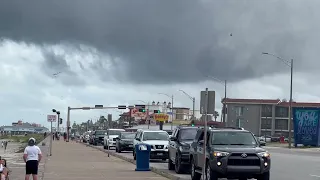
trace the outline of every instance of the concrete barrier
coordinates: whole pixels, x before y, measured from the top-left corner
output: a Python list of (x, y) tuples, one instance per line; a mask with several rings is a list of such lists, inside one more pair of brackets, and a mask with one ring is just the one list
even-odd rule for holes
[[(186, 180), (186, 179), (175, 176), (175, 175), (165, 171), (162, 169), (157, 168), (150, 166), (151, 171), (157, 174), (172, 180)], [(132, 164), (136, 164), (135, 160), (131, 159), (132, 158), (125, 157), (115, 152), (111, 151), (109, 151), (109, 153), (110, 155), (126, 161), (132, 163)], [(82, 143), (82, 144), (92, 148), (96, 149), (105, 153), (108, 153), (108, 151), (104, 149), (100, 148), (96, 146), (86, 144)]]

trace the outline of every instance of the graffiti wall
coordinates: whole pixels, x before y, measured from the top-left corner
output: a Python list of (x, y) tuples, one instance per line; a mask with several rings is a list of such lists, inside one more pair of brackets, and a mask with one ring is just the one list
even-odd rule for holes
[(302, 144), (306, 146), (310, 145), (311, 146), (319, 146), (319, 140), (320, 142), (319, 135), (319, 121), (320, 109), (316, 108), (300, 108), (296, 107), (298, 108), (293, 108), (293, 113), (294, 133), (294, 139), (295, 145), (300, 144)]

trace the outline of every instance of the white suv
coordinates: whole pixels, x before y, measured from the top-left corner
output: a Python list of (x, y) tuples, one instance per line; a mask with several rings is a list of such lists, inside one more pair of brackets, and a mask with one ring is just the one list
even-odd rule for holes
[(123, 129), (108, 129), (107, 132), (104, 137), (104, 149), (109, 149), (107, 148), (114, 147), (115, 149), (116, 145), (116, 139), (120, 134), (121, 132), (125, 132), (125, 130)]
[(155, 130), (157, 131), (151, 130), (144, 130), (138, 129), (135, 136), (133, 146), (134, 144), (133, 155), (135, 160), (136, 158), (135, 149), (135, 145), (143, 143), (151, 146), (150, 159), (159, 159), (166, 160), (168, 159), (168, 155), (169, 135), (167, 132), (160, 130)]

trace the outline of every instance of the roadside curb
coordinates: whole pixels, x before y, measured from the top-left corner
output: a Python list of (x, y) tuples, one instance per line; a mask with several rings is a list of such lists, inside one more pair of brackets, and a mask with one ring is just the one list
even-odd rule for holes
[[(157, 168), (150, 166), (150, 170), (155, 173), (162, 176), (172, 180), (186, 180), (185, 178), (181, 178)], [(131, 163), (134, 164), (136, 164), (135, 160), (132, 159), (127, 157), (122, 156), (114, 152), (110, 151), (109, 152), (110, 155), (118, 158)], [(80, 143), (88, 147), (90, 147), (96, 149), (105, 153), (108, 153), (108, 151), (104, 149), (99, 148), (99, 147), (86, 144), (82, 143)]]

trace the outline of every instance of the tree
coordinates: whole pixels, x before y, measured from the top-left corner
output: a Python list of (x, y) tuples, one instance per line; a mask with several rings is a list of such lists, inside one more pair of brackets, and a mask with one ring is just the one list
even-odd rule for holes
[(219, 116), (219, 112), (217, 111), (215, 111), (214, 118), (216, 122), (217, 117)]

